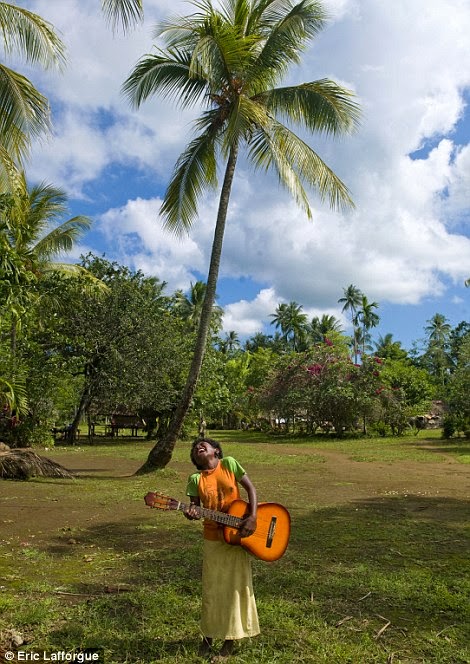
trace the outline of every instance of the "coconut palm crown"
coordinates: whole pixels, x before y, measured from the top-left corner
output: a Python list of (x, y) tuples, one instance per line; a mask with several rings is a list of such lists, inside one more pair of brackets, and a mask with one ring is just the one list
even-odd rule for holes
[(327, 196), (334, 207), (352, 205), (348, 190), (311, 147), (289, 129), (280, 119), (285, 119), (309, 131), (334, 134), (350, 131), (356, 126), (359, 113), (351, 92), (326, 79), (280, 88), (274, 87), (287, 72), (289, 65), (298, 63), (307, 41), (317, 34), (324, 25), (325, 14), (319, 2), (307, 0), (294, 4), (285, 0), (227, 0), (219, 10), (208, 1), (195, 4), (201, 11), (163, 24), (154, 34), (164, 39), (167, 49), (143, 57), (125, 83), (123, 89), (133, 104), (138, 107), (151, 95), (157, 94), (174, 99), (184, 108), (200, 103), (208, 107), (196, 124), (199, 133), (180, 156), (160, 210), (168, 227), (178, 232), (189, 229), (196, 216), (198, 199), (206, 189), (217, 185), (216, 166), (218, 152), (224, 157), (235, 154), (243, 143), (247, 146), (249, 157), (257, 168), (277, 170), (281, 184), (286, 185), (310, 216), (311, 212), (303, 182), (315, 187), (323, 198)]
[[(196, 134), (178, 159), (164, 198), (160, 213), (167, 228), (179, 234), (189, 231), (196, 218), (199, 200), (204, 193), (217, 185), (217, 164), (220, 158), (226, 163), (221, 189), (207, 284), (205, 304), (187, 387), (175, 415), (175, 426), (169, 428), (174, 440), (190, 403), (203, 358), (216, 287), (229, 200), (238, 155), (242, 146), (255, 169), (274, 169), (282, 185), (286, 186), (310, 218), (311, 212), (305, 186), (311, 186), (336, 209), (351, 206), (352, 202), (348, 189), (310, 146), (290, 128), (296, 126), (303, 131), (337, 136), (357, 127), (359, 112), (353, 94), (330, 80), (324, 79), (292, 86), (278, 87), (291, 65), (299, 63), (301, 55), (310, 40), (323, 28), (326, 18), (322, 5), (317, 0), (223, 0), (215, 6), (208, 0), (193, 2), (196, 11), (188, 16), (171, 19), (161, 24), (155, 32), (155, 37), (163, 40), (164, 48), (141, 58), (124, 84), (123, 91), (136, 108), (155, 93), (175, 101), (182, 109), (202, 105), (205, 110), (195, 123)], [(171, 459), (171, 451), (162, 457), (160, 468)], [(162, 443), (169, 451), (174, 443)]]

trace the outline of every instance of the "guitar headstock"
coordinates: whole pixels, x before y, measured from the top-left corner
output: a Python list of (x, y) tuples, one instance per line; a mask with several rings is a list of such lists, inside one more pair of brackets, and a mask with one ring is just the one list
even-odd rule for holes
[(177, 510), (180, 503), (176, 500), (159, 492), (148, 492), (144, 498), (145, 504), (150, 507), (165, 510)]

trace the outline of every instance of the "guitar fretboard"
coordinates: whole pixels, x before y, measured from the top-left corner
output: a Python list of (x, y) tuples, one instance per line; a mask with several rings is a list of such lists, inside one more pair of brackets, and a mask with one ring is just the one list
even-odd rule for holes
[[(230, 527), (239, 529), (243, 519), (239, 517), (199, 506), (195, 506), (196, 509), (201, 517), (206, 518)], [(189, 505), (184, 503), (178, 502), (176, 509), (182, 511), (189, 509)]]

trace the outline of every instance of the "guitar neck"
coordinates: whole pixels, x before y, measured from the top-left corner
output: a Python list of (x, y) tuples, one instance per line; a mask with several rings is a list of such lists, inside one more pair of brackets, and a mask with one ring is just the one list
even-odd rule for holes
[[(196, 509), (200, 517), (206, 518), (229, 527), (235, 528), (239, 528), (243, 519), (239, 517), (199, 506), (194, 506)], [(189, 505), (184, 503), (178, 502), (176, 509), (182, 511), (189, 509)]]

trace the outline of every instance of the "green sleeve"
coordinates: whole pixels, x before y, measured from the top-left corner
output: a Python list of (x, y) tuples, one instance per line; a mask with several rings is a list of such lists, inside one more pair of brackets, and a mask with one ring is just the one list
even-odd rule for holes
[(199, 495), (198, 490), (198, 486), (200, 477), (200, 473), (194, 473), (189, 477), (186, 490), (186, 496), (196, 497)]
[(246, 473), (244, 469), (235, 458), (229, 456), (222, 459), (222, 464), (232, 472), (236, 479), (238, 483)]

